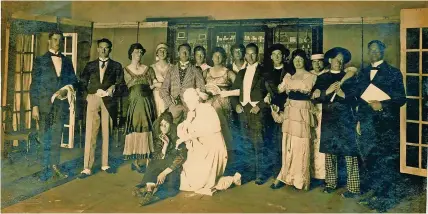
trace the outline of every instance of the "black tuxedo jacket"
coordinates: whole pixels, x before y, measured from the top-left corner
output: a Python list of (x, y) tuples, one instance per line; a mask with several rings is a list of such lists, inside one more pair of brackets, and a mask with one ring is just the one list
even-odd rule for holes
[[(267, 91), (265, 83), (266, 79), (264, 70), (263, 66), (259, 64), (256, 69), (252, 83), (251, 88), (251, 94), (250, 92), (251, 101), (258, 101), (258, 102), (257, 106), (261, 109), (267, 107), (268, 107), (266, 103), (264, 103), (264, 99), (267, 95)], [(239, 89), (240, 89), (240, 94), (239, 98), (236, 96), (231, 97), (231, 102), (234, 110), (236, 107), (242, 100), (243, 102), (243, 91), (244, 79), (247, 69), (246, 67), (245, 69), (243, 69), (238, 73), (232, 86), (232, 90)]]
[(104, 75), (102, 83), (100, 80), (100, 76), (99, 59), (89, 62), (88, 62), (81, 74), (80, 78), (81, 82), (81, 86), (84, 92), (84, 96), (86, 99), (87, 94), (96, 94), (98, 89), (101, 89), (105, 91), (111, 87), (111, 86), (115, 86), (113, 97), (107, 96), (103, 97), (103, 101), (115, 125), (117, 113), (117, 100), (115, 97), (120, 94), (121, 87), (124, 83), (124, 76), (122, 65), (118, 62), (109, 59)]
[[(32, 82), (30, 86), (30, 99), (32, 107), (38, 106), (40, 114), (46, 114), (50, 112), (52, 108), (51, 98), (53, 94), (63, 87), (70, 84), (76, 89), (77, 85), (77, 80), (71, 60), (61, 54), (62, 61), (61, 74), (59, 78), (57, 76), (53, 62), (51, 57), (52, 55), (49, 51), (42, 56), (36, 58), (34, 64), (32, 74)], [(54, 104), (57, 105), (57, 104), (64, 108), (68, 108), (68, 104), (67, 100), (61, 101), (55, 98)], [(68, 111), (60, 111), (68, 114)]]
[[(358, 92), (357, 96), (359, 99), (359, 105), (358, 116), (361, 118), (366, 117), (373, 114), (383, 114), (384, 119), (388, 119), (399, 120), (400, 107), (406, 103), (406, 96), (403, 83), (403, 77), (401, 71), (398, 69), (393, 67), (385, 62), (384, 62), (378, 66), (378, 70), (372, 81), (370, 80), (371, 66), (366, 67), (359, 73), (357, 77), (358, 81)], [(371, 84), (373, 84), (391, 97), (391, 100), (381, 101), (381, 103), (383, 108), (383, 112), (374, 112), (368, 104), (368, 103), (360, 98), (364, 91)]]

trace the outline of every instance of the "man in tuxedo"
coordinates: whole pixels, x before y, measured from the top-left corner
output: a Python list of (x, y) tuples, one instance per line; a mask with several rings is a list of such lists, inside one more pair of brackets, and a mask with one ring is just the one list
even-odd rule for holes
[[(359, 97), (357, 133), (360, 135), (360, 150), (362, 154), (362, 160), (367, 172), (363, 181), (363, 188), (372, 190), (371, 196), (359, 202), (367, 205), (380, 211), (384, 211), (396, 203), (399, 198), (398, 191), (395, 184), (400, 183), (399, 154), (400, 156), (400, 107), (404, 105), (406, 101), (406, 96), (403, 83), (403, 78), (400, 70), (388, 64), (384, 59), (385, 44), (377, 39), (368, 43), (368, 54), (371, 62), (371, 66), (365, 68), (359, 73), (358, 78)], [(387, 94), (391, 98), (383, 101), (371, 100), (363, 100), (361, 97), (370, 84), (372, 84)]]
[(39, 180), (46, 181), (52, 177), (67, 177), (59, 170), (60, 156), (60, 147), (62, 134), (64, 125), (69, 115), (69, 105), (66, 99), (68, 93), (72, 93), (77, 84), (77, 80), (71, 60), (60, 53), (59, 51), (63, 36), (62, 32), (58, 31), (50, 32), (48, 41), (49, 47), (49, 51), (40, 57), (36, 58), (33, 68), (32, 81), (30, 88), (30, 97), (32, 109), (32, 118), (36, 120), (39, 124), (39, 136), (43, 145), (43, 169)]
[(120, 85), (124, 83), (122, 65), (108, 57), (112, 49), (112, 42), (105, 38), (97, 41), (99, 58), (88, 63), (81, 74), (81, 80), (83, 88), (85, 91), (87, 103), (86, 126), (85, 143), (84, 166), (84, 170), (80, 173), (79, 178), (85, 178), (91, 175), (91, 170), (94, 162), (97, 137), (100, 125), (101, 123), (102, 133), (102, 165), (101, 169), (110, 174), (115, 172), (109, 165), (108, 162), (109, 144), (112, 128), (115, 125), (117, 113), (117, 101), (113, 97), (114, 94), (118, 93)]
[(194, 88), (199, 90), (201, 98), (205, 100), (208, 98), (208, 95), (204, 93), (205, 89), (205, 81), (200, 70), (190, 63), (189, 58), (191, 52), (191, 48), (189, 44), (185, 43), (186, 44), (182, 44), (178, 47), (179, 57), (179, 62), (172, 67), (166, 75), (162, 86), (159, 91), (161, 96), (164, 101), (165, 105), (173, 115), (175, 124), (178, 124), (183, 121), (187, 111), (186, 110), (182, 101), (182, 97), (185, 90), (189, 88)]
[(246, 47), (245, 57), (248, 63), (247, 67), (238, 72), (234, 83), (231, 90), (240, 89), (240, 96), (231, 98), (232, 105), (233, 107), (239, 115), (239, 119), (241, 123), (241, 134), (243, 134), (243, 142), (240, 142), (238, 146), (239, 150), (242, 154), (240, 166), (238, 166), (238, 170), (243, 176), (243, 180), (247, 181), (256, 178), (255, 184), (259, 185), (264, 184), (267, 178), (266, 173), (265, 152), (263, 126), (264, 117), (267, 116), (267, 104), (263, 101), (267, 94), (267, 90), (265, 85), (264, 68), (257, 62), (259, 49), (254, 43), (250, 43)]

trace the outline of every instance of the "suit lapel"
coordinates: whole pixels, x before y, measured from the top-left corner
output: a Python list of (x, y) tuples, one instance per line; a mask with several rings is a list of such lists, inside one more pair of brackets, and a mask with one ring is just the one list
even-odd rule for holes
[(259, 65), (257, 65), (256, 70), (254, 74), (254, 75), (251, 87), (251, 91), (253, 90), (260, 77), (259, 75), (260, 69), (259, 70)]

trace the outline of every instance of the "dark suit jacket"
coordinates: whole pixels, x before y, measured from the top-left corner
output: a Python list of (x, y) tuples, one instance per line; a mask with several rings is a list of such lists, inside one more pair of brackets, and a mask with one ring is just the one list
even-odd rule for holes
[(382, 114), (387, 114), (384, 116), (391, 117), (399, 117), (400, 107), (406, 103), (406, 96), (403, 83), (403, 79), (401, 71), (398, 69), (393, 67), (385, 62), (384, 62), (378, 66), (379, 70), (371, 82), (370, 78), (371, 66), (365, 68), (359, 73), (358, 78), (358, 87), (359, 109), (358, 113), (359, 117), (363, 117), (368, 114), (374, 113), (378, 113), (371, 110), (371, 107), (363, 100), (360, 97), (364, 92), (367, 87), (372, 83), (391, 97), (391, 100), (381, 101), (383, 109)]
[[(50, 112), (52, 108), (51, 98), (53, 94), (63, 87), (70, 84), (76, 89), (77, 83), (77, 78), (75, 74), (71, 60), (61, 54), (62, 61), (61, 74), (59, 78), (57, 76), (50, 52), (48, 52), (40, 57), (36, 58), (34, 64), (32, 74), (32, 82), (30, 88), (30, 99), (32, 107), (38, 106), (41, 114), (46, 114)], [(56, 99), (54, 104), (58, 103), (62, 107), (66, 108), (68, 104), (67, 100), (59, 101), (61, 100)], [(60, 111), (68, 114), (68, 111)]]
[[(264, 99), (267, 95), (267, 91), (265, 83), (266, 80), (265, 75), (264, 68), (259, 64), (256, 69), (252, 83), (251, 87), (251, 91), (250, 98), (251, 96), (251, 101), (259, 101), (257, 105), (260, 109), (267, 107), (267, 103), (264, 103)], [(231, 102), (234, 110), (236, 107), (242, 100), (243, 102), (243, 91), (244, 79), (248, 66), (247, 68), (243, 69), (238, 73), (232, 86), (232, 90), (239, 89), (240, 89), (240, 94), (239, 98), (235, 96), (231, 97)]]
[(115, 86), (113, 97), (107, 96), (103, 97), (103, 101), (112, 119), (114, 124), (116, 123), (117, 109), (117, 99), (115, 98), (120, 92), (120, 87), (124, 82), (124, 76), (121, 64), (117, 62), (110, 59), (107, 65), (105, 73), (103, 78), (103, 82), (100, 82), (100, 78), (99, 59), (89, 62), (88, 62), (80, 76), (81, 84), (85, 94), (85, 98), (89, 94), (95, 94), (98, 89), (106, 90), (110, 88), (111, 86)]
[[(400, 134), (400, 107), (404, 105), (406, 101), (406, 95), (404, 89), (402, 73), (398, 69), (396, 69), (385, 62), (378, 66), (379, 70), (371, 82), (370, 77), (371, 66), (364, 68), (358, 75), (358, 92), (357, 96), (358, 100), (358, 119), (361, 123), (360, 150), (365, 158), (370, 155), (382, 157), (397, 158), (399, 157)], [(391, 97), (391, 99), (386, 101), (381, 101), (383, 111), (374, 111), (368, 104), (368, 103), (360, 98), (370, 83), (372, 83)]]

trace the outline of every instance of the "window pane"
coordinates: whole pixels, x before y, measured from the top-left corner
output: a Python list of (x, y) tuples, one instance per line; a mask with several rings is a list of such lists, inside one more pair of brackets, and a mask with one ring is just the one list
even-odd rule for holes
[(31, 71), (32, 67), (32, 59), (33, 55), (31, 54), (24, 54), (23, 57), (23, 71)]
[(419, 124), (413, 123), (409, 123), (408, 121), (407, 125), (406, 134), (406, 141), (409, 143), (419, 143)]
[(407, 120), (419, 120), (419, 100), (417, 99), (407, 99)]
[(31, 110), (30, 112), (26, 112), (25, 115), (25, 120), (26, 128), (29, 129), (31, 128)]
[(407, 82), (406, 86), (407, 88), (407, 95), (410, 96), (419, 96), (419, 77), (412, 76), (408, 76), (405, 78), (407, 78), (406, 82)]
[(15, 72), (21, 72), (22, 68), (21, 65), (22, 59), (21, 55), (22, 56), (21, 54), (16, 54), (16, 58), (15, 63), (16, 61), (15, 66)]
[(30, 110), (31, 107), (30, 102), (30, 94), (29, 92), (25, 92), (24, 94), (23, 92), (23, 104), (21, 105), (24, 109), (25, 110)]
[(21, 73), (15, 73), (15, 81), (14, 79), (15, 85), (15, 91), (20, 91), (21, 89)]
[(13, 130), (15, 131), (19, 130), (19, 126), (20, 122), (19, 123), (20, 119), (20, 114), (18, 113), (13, 113), (13, 119), (12, 117), (13, 125)]
[(225, 49), (227, 55), (226, 64), (231, 64), (232, 62), (232, 54), (230, 51), (231, 46), (235, 44), (236, 42), (236, 32), (221, 32), (216, 35), (216, 45), (217, 47), (221, 47)]
[(28, 90), (30, 89), (31, 79), (31, 73), (24, 73), (22, 74), (23, 76), (23, 90)]
[(408, 28), (407, 31), (407, 40), (406, 45), (407, 43), (407, 49), (419, 49), (419, 45), (420, 37), (419, 38), (420, 32), (419, 34), (420, 30), (419, 28)]
[(424, 144), (428, 144), (428, 125), (426, 124), (422, 124), (422, 142), (420, 143)]
[(428, 49), (428, 28), (422, 28), (422, 48), (424, 49)]
[(419, 147), (417, 146), (413, 146), (407, 145), (406, 148), (406, 165), (411, 167), (415, 167), (418, 168), (419, 166)]
[(65, 39), (66, 45), (66, 51), (67, 53), (71, 53), (72, 51), (73, 44), (72, 43), (73, 41), (71, 36), (69, 36), (65, 38), (66, 40)]
[(422, 120), (424, 121), (428, 121), (428, 78), (427, 76), (423, 76), (422, 79), (423, 88), (422, 91)]
[(422, 52), (422, 71), (424, 74), (428, 74), (428, 52), (424, 51), (426, 52)]
[(419, 52), (407, 52), (406, 59), (407, 64), (406, 67), (407, 73), (419, 73)]
[(424, 147), (422, 147), (422, 167), (423, 169), (427, 169), (427, 158), (428, 148)]
[(15, 93), (14, 107), (14, 111), (20, 111), (21, 105), (21, 94), (19, 93)]

